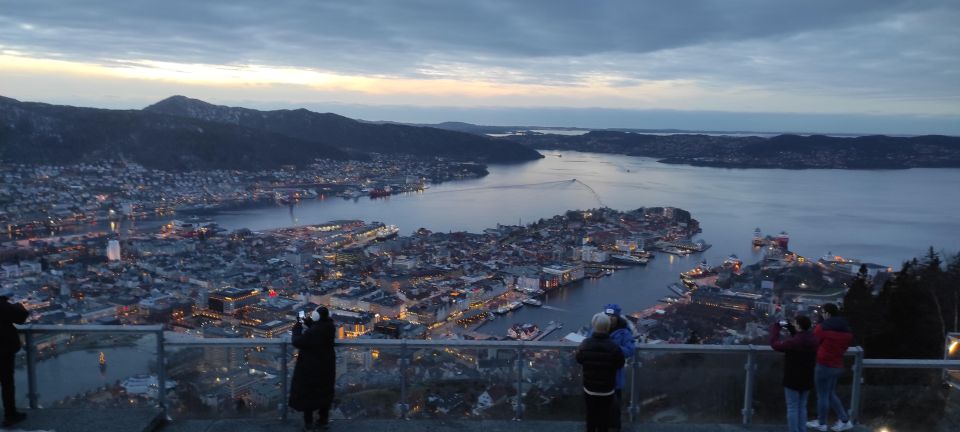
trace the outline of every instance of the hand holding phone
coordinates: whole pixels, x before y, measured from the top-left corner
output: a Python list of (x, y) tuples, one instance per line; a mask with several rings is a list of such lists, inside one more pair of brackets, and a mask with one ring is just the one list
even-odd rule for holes
[(788, 326), (789, 324), (790, 323), (786, 320), (780, 320), (778, 323), (779, 326), (784, 328)]
[(305, 317), (305, 313), (302, 310), (298, 312), (298, 315), (297, 320), (299, 321), (303, 321)]

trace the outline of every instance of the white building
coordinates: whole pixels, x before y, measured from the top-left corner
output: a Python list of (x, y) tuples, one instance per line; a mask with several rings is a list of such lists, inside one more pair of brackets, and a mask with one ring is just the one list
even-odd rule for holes
[(109, 261), (120, 261), (121, 257), (121, 252), (120, 245), (118, 240), (109, 240), (108, 245), (106, 250), (106, 254)]

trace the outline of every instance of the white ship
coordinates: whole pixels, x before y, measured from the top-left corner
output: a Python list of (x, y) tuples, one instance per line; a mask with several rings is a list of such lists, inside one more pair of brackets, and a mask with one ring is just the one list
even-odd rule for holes
[(678, 248), (676, 247), (671, 246), (664, 249), (663, 250), (664, 253), (672, 254), (674, 255), (681, 256), (685, 256), (689, 254), (689, 252)]
[(539, 307), (543, 305), (542, 301), (532, 298), (527, 298), (522, 301), (523, 304), (530, 305), (530, 306)]
[(648, 259), (631, 255), (621, 254), (616, 254), (611, 256), (611, 259), (623, 263), (637, 265), (644, 265), (648, 263)]

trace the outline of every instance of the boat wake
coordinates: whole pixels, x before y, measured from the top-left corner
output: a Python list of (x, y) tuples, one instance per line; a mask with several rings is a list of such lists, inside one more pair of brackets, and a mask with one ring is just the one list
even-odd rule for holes
[(555, 311), (564, 312), (568, 312), (568, 310), (552, 306), (547, 305), (543, 305), (542, 307), (543, 309), (547, 309)]

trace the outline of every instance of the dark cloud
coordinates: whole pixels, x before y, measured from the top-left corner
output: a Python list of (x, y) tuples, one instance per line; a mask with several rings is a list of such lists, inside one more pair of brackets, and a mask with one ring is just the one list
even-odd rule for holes
[(936, 7), (933, 1), (815, 0), (800, 2), (770, 2), (766, 0), (658, 1), (532, 1), (488, 0), (468, 2), (443, 0), (383, 1), (289, 1), (267, 2), (259, 0), (219, 2), (188, 0), (147, 1), (113, 0), (8, 0), (0, 10), (0, 45), (33, 53), (56, 52), (72, 58), (108, 60), (138, 58), (155, 60), (208, 63), (241, 63), (258, 62), (370, 73), (409, 73), (430, 56), (469, 60), (476, 57), (511, 58), (584, 56), (605, 53), (644, 53), (721, 41), (734, 41), (781, 36), (875, 21), (899, 12)]
[[(609, 87), (632, 87), (651, 81), (684, 80), (719, 95), (732, 89), (772, 92), (781, 99), (780, 111), (789, 110), (787, 93), (862, 102), (862, 112), (957, 113), (960, 108), (960, 25), (960, 3), (953, 0), (840, 0), (776, 1), (762, 0), (617, 1), (447, 0), (311, 0), (266, 2), (259, 0), (208, 1), (188, 0), (0, 0), (0, 50), (18, 51), (32, 57), (52, 57), (121, 66), (132, 60), (231, 65), (255, 64), (300, 67), (340, 73), (400, 77), (472, 79), (481, 81), (578, 87), (600, 76)], [(731, 106), (729, 110), (753, 110), (751, 106)]]

